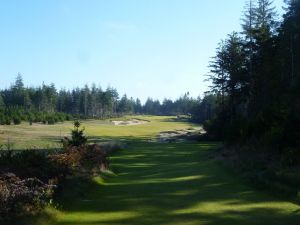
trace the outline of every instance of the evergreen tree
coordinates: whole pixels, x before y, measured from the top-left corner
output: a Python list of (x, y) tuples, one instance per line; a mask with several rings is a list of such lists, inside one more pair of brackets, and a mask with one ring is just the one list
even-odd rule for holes
[(137, 98), (134, 105), (134, 109), (135, 113), (139, 113), (138, 114), (142, 113), (142, 106), (141, 102), (139, 98)]
[(0, 93), (0, 109), (4, 108), (5, 106), (5, 104), (2, 96)]

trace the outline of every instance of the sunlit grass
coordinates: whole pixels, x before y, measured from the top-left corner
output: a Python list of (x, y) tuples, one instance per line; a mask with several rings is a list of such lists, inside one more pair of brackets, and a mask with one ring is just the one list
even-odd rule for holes
[(269, 224), (276, 225), (298, 225), (300, 220), (300, 209), (299, 205), (273, 197), (265, 193), (260, 192), (246, 185), (238, 178), (234, 177), (210, 157), (210, 149), (215, 144), (183, 143), (171, 144), (147, 143), (140, 141), (136, 141), (131, 146), (112, 157), (112, 170), (116, 172), (117, 176), (106, 178), (96, 177), (91, 184), (79, 187), (72, 184), (71, 188), (65, 191), (61, 198), (61, 210), (57, 213), (52, 213), (55, 218), (51, 224), (64, 225), (88, 225), (113, 224), (138, 225), (142, 224), (177, 225), (193, 224), (198, 225), (259, 225)]
[[(111, 169), (114, 173), (108, 173), (95, 178), (89, 182), (79, 182), (75, 179), (67, 182), (60, 196), (58, 209), (48, 208), (45, 213), (49, 216), (39, 218), (39, 221), (30, 225), (116, 225), (120, 224), (131, 225), (223, 225), (299, 225), (300, 217), (300, 208), (297, 204), (276, 198), (261, 192), (245, 184), (238, 178), (218, 164), (211, 156), (211, 149), (215, 147), (215, 143), (198, 143), (194, 142), (180, 143), (166, 143), (148, 142), (160, 131), (188, 128), (195, 125), (182, 122), (172, 122), (169, 117), (142, 117), (150, 120), (150, 123), (134, 126), (114, 126), (96, 121), (85, 121), (84, 125), (89, 136), (128, 140), (125, 149), (117, 152), (111, 157)], [(51, 126), (35, 125), (39, 128), (22, 125), (18, 127), (10, 127), (9, 132), (15, 132), (16, 137), (20, 137), (24, 131), (25, 136), (33, 142), (40, 140), (48, 144), (56, 138), (59, 130), (67, 133), (72, 126), (71, 122)], [(36, 131), (41, 128), (40, 132)]]
[[(123, 138), (134, 138), (138, 137), (151, 138), (161, 131), (179, 129), (183, 129), (197, 125), (181, 122), (174, 122), (170, 121), (176, 117), (154, 116), (127, 116), (125, 117), (111, 119), (114, 120), (124, 120), (132, 118), (138, 118), (151, 121), (149, 123), (131, 126), (116, 126), (111, 124), (109, 120), (88, 120), (82, 121), (82, 124), (85, 128), (87, 135), (96, 140), (100, 139)], [(0, 144), (5, 145), (9, 142), (14, 149), (53, 148), (59, 147), (59, 140), (63, 137), (69, 135), (70, 131), (73, 127), (71, 120), (70, 122), (59, 123), (52, 125), (35, 124), (31, 125), (25, 121), (20, 125), (0, 125)]]

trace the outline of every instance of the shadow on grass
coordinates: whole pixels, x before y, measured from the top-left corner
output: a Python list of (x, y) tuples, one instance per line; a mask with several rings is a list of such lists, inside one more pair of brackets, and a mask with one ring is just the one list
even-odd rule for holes
[[(108, 136), (87, 136), (88, 138), (88, 142), (91, 143), (103, 142), (110, 141), (117, 141), (129, 143), (132, 142), (136, 143), (137, 142), (148, 142), (154, 139), (153, 138), (152, 136), (139, 136), (138, 138), (134, 136), (118, 136), (114, 137)], [(61, 143), (63, 137), (57, 136), (56, 136), (41, 136), (41, 139), (53, 142), (54, 143), (62, 144)]]
[(163, 119), (160, 121), (165, 122), (190, 122), (190, 118), (188, 117), (172, 117), (170, 118)]
[(123, 224), (127, 225), (144, 224), (205, 224), (209, 225), (236, 224), (270, 224), (274, 225), (279, 224), (296, 225), (300, 222), (299, 206), (284, 202), (262, 193), (256, 191), (240, 182), (238, 178), (233, 177), (209, 157), (209, 149), (215, 145), (211, 143), (188, 143), (164, 144), (148, 142), (147, 137), (139, 139), (124, 137), (128, 144), (126, 150), (116, 153), (112, 158), (112, 170), (119, 175), (112, 177), (97, 178), (89, 182), (81, 182), (71, 181), (66, 187), (60, 198), (60, 203), (62, 214), (53, 224), (68, 225)]

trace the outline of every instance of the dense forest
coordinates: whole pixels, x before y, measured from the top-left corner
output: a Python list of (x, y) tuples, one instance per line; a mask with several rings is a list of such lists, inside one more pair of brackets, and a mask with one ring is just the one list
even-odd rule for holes
[(300, 143), (300, 27), (300, 0), (285, 0), (286, 6), (282, 21), (278, 19), (278, 15), (270, 0), (250, 0), (246, 6), (242, 21), (242, 33), (233, 32), (220, 42), (215, 55), (209, 65), (211, 70), (209, 76), (212, 83), (211, 92), (217, 97), (217, 106), (212, 117), (204, 123), (208, 132), (226, 143), (252, 146), (256, 149), (264, 149), (264, 152), (280, 153), (286, 157), (289, 164), (296, 165), (300, 162), (300, 153), (299, 149)]
[[(208, 110), (214, 102), (207, 103), (210, 98), (206, 97), (203, 99), (190, 97), (188, 92), (176, 100), (166, 99), (161, 102), (149, 97), (143, 105), (139, 99), (128, 98), (126, 94), (120, 98), (116, 89), (109, 87), (105, 90), (93, 84), (91, 87), (87, 86), (80, 88), (76, 88), (72, 90), (57, 90), (54, 84), (47, 85), (45, 84), (39, 87), (25, 87), (23, 81), (22, 76), (19, 74), (10, 88), (0, 91), (0, 124), (9, 124), (12, 122), (17, 125), (23, 120), (31, 122), (42, 122), (50, 124), (60, 121), (68, 120), (73, 117), (88, 118), (101, 118), (99, 119), (114, 117), (127, 114), (173, 115), (194, 115), (195, 119), (199, 120), (197, 111), (200, 106), (206, 106), (204, 110)], [(207, 111), (205, 115), (205, 120), (209, 116)], [(198, 114), (203, 117), (203, 111)]]

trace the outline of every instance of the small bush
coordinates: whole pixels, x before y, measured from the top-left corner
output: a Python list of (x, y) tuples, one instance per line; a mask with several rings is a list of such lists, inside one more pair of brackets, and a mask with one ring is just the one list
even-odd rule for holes
[(0, 221), (5, 222), (10, 221), (10, 219), (20, 215), (29, 214), (39, 210), (47, 203), (47, 199), (51, 196), (53, 185), (48, 185), (36, 178), (30, 178), (22, 179), (11, 173), (0, 176)]
[(73, 119), (74, 118), (70, 115), (68, 113), (65, 117), (66, 120), (69, 121)]
[(5, 125), (5, 118), (3, 114), (0, 114), (0, 125)]
[(78, 146), (85, 145), (87, 143), (87, 139), (84, 134), (84, 128), (80, 129), (79, 128), (81, 125), (79, 121), (74, 121), (74, 128), (75, 129), (71, 130), (71, 139), (65, 137), (62, 141), (64, 148), (67, 148), (71, 146)]
[(46, 121), (41, 113), (37, 113), (33, 121), (36, 122), (43, 122), (45, 125)]
[(5, 117), (5, 125), (11, 125), (11, 118), (9, 117)]
[(52, 125), (56, 123), (56, 121), (54, 117), (55, 116), (48, 116), (47, 119), (47, 123), (50, 125)]
[(16, 126), (17, 125), (21, 124), (21, 118), (19, 117), (15, 117), (13, 118), (13, 122)]
[(49, 156), (50, 159), (57, 164), (62, 168), (69, 173), (81, 173), (84, 171), (88, 171), (98, 169), (102, 170), (103, 169), (107, 169), (109, 165), (108, 152), (103, 148), (96, 144), (91, 145), (70, 146), (65, 149), (66, 151), (63, 153), (54, 154)]
[(7, 151), (3, 152), (0, 156), (0, 163), (2, 167), (11, 172), (22, 178), (31, 177), (36, 177), (41, 180), (46, 182), (49, 179), (59, 176), (64, 172), (59, 167), (48, 159), (48, 155), (44, 152), (33, 150), (28, 150), (15, 153), (14, 151)]

